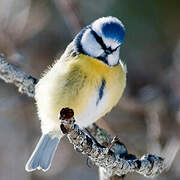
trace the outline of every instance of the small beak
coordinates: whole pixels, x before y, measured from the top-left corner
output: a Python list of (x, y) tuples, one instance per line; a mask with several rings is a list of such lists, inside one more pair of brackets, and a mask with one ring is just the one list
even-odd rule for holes
[[(103, 53), (98, 57), (97, 58), (102, 60), (103, 61), (107, 64), (110, 64), (108, 63), (109, 59), (108, 61), (109, 57), (109, 55), (110, 55), (117, 50), (120, 46), (119, 44), (115, 49), (112, 50), (111, 47), (105, 49)], [(115, 58), (119, 60), (120, 56), (120, 55), (119, 53), (118, 57)]]
[(113, 52), (117, 50), (120, 46), (122, 44), (119, 44), (113, 51)]

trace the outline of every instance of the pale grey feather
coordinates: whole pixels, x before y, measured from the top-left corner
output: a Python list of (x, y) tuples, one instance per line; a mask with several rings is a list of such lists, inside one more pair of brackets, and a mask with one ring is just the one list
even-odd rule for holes
[(56, 137), (52, 138), (49, 134), (44, 134), (46, 135), (42, 135), (35, 149), (27, 163), (25, 168), (27, 172), (28, 171), (32, 171), (38, 169), (42, 169), (43, 171), (47, 171), (51, 164), (53, 158), (55, 154), (57, 147), (59, 143), (60, 139)]

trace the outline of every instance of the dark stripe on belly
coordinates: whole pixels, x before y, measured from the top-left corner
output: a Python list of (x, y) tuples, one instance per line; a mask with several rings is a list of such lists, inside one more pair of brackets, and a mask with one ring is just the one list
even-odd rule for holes
[(101, 87), (99, 89), (99, 94), (98, 98), (96, 102), (96, 107), (102, 98), (104, 94), (105, 85), (106, 83), (105, 79), (102, 79)]

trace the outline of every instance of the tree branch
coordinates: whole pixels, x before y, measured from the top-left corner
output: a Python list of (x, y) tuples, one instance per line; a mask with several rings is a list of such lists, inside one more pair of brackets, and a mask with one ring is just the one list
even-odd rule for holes
[(38, 81), (37, 79), (24, 73), (24, 72), (14, 66), (10, 64), (6, 61), (5, 62), (4, 57), (1, 53), (0, 55), (0, 79), (1, 79), (8, 83), (11, 83), (18, 87), (18, 91), (21, 93), (25, 93), (26, 94), (30, 97), (34, 97), (35, 89), (35, 85)]
[[(73, 144), (75, 149), (78, 149), (82, 154), (86, 154), (97, 166), (104, 168), (105, 174), (109, 177), (113, 176), (111, 175), (116, 175), (121, 176), (129, 173), (130, 172), (136, 172), (145, 176), (149, 177), (153, 177), (159, 175), (165, 168), (164, 159), (155, 155), (151, 155), (151, 154), (144, 155), (139, 159), (137, 159), (134, 155), (128, 154), (124, 144), (123, 144), (119, 142), (115, 143), (111, 148), (103, 146), (98, 144), (89, 137), (84, 131), (80, 129), (78, 125), (74, 124), (75, 120), (73, 116), (73, 110), (72, 110), (68, 108), (63, 108), (60, 113), (61, 126), (60, 127), (64, 134), (67, 134), (69, 141)], [(101, 131), (100, 128), (99, 131)]]
[[(149, 177), (153, 177), (158, 175), (165, 169), (165, 165), (164, 160), (160, 157), (153, 155), (148, 154), (143, 156), (138, 160), (134, 155), (129, 154), (124, 144), (120, 142), (116, 142), (113, 144), (111, 144), (112, 139), (110, 135), (104, 130), (93, 124), (88, 129), (98, 142), (98, 143), (94, 141), (92, 137), (86, 135), (83, 130), (82, 130), (74, 123), (75, 121), (73, 117), (73, 113), (70, 113), (70, 116), (68, 118), (65, 112), (65, 119), (62, 110), (61, 112), (61, 127), (62, 131), (66, 134), (70, 141), (74, 146), (76, 148), (80, 150), (82, 154), (87, 154), (91, 161), (95, 163), (99, 168), (100, 166), (100, 171), (102, 175), (101, 180), (118, 179), (116, 175), (121, 176), (126, 174), (130, 172), (136, 172), (145, 176)], [(15, 84), (18, 88), (20, 93), (25, 93), (30, 97), (34, 97), (35, 90), (35, 86), (38, 81), (37, 79), (30, 76), (24, 73), (24, 72), (10, 64), (5, 61), (4, 57), (0, 53), (0, 78), (4, 80), (5, 82)]]

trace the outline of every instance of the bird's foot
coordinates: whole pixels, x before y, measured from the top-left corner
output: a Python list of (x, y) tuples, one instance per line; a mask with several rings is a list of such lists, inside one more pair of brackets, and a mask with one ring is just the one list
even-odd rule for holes
[(115, 136), (110, 143), (107, 148), (109, 153), (111, 151), (116, 155), (128, 154), (127, 153), (127, 149), (125, 145), (121, 142), (119, 137), (117, 136)]

